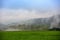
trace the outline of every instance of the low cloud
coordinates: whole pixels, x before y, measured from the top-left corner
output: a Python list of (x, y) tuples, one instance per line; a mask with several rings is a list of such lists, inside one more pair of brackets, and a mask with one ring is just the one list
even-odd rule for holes
[(1, 16), (0, 14), (1, 18), (1, 22), (6, 22), (12, 20), (21, 20), (25, 19), (23, 20), (27, 19), (38, 18), (44, 18), (49, 17), (57, 13), (58, 12), (54, 10), (53, 12), (53, 10), (49, 10), (45, 12), (43, 11), (41, 12), (37, 10), (33, 10), (21, 9), (0, 9), (0, 12)]

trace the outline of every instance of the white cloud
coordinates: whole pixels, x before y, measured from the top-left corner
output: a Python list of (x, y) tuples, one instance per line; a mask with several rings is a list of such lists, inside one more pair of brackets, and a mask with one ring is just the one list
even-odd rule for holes
[(25, 19), (38, 18), (42, 18), (49, 17), (56, 13), (55, 9), (53, 12), (53, 10), (49, 10), (45, 12), (41, 13), (40, 11), (36, 10), (31, 10), (31, 11), (24, 9), (1, 9), (0, 11), (1, 11), (0, 15), (1, 13), (1, 22), (6, 22), (12, 20), (17, 20), (15, 19), (20, 20)]

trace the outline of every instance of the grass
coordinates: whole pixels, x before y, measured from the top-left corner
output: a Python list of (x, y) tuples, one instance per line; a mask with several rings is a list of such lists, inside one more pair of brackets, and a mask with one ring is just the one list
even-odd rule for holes
[(12, 31), (8, 32), (5, 32), (1, 31), (0, 34), (0, 40), (60, 40), (60, 32), (58, 31), (18, 31), (10, 32)]

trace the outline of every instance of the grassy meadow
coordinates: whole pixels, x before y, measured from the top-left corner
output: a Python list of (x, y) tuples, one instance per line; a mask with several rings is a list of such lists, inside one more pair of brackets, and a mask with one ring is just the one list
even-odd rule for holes
[(4, 31), (6, 32), (1, 31), (0, 34), (0, 40), (60, 40), (60, 32), (58, 31), (13, 31), (15, 32), (9, 31)]

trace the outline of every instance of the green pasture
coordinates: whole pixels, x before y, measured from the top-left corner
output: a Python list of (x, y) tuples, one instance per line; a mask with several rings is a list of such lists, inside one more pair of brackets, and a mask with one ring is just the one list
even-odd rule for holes
[(60, 40), (60, 31), (13, 31), (15, 32), (10, 31), (6, 32), (2, 31), (0, 33), (0, 40)]

